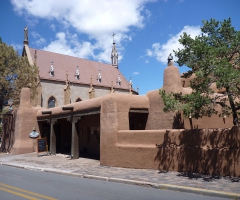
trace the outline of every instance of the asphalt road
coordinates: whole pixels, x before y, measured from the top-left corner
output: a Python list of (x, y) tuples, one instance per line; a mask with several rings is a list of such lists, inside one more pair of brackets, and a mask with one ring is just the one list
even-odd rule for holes
[(110, 199), (117, 200), (135, 200), (133, 199), (142, 200), (155, 200), (153, 199), (162, 200), (174, 200), (178, 199), (185, 200), (224, 200), (224, 198), (206, 196), (193, 194), (194, 193), (188, 193), (150, 188), (146, 187), (117, 183), (81, 178), (38, 171), (34, 171), (4, 166), (0, 166), (0, 200), (11, 200), (28, 199), (32, 200), (39, 199), (45, 199), (52, 200), (56, 199), (67, 200), (106, 200)]

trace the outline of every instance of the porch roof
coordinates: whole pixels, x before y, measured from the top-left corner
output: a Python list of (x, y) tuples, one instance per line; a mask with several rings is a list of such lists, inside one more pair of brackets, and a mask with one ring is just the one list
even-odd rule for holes
[(104, 96), (92, 99), (82, 101), (73, 103), (72, 104), (64, 105), (57, 107), (46, 109), (48, 108), (43, 108), (37, 112), (37, 120), (40, 121), (52, 118), (65, 118), (73, 116), (82, 116), (96, 114), (100, 114), (101, 112), (105, 112), (107, 111), (102, 111), (101, 108), (103, 104), (107, 106), (109, 105), (108, 113), (109, 112), (116, 112), (116, 110), (120, 112), (125, 109), (125, 113), (127, 108), (129, 112), (145, 113), (148, 113), (149, 107), (149, 100), (146, 96), (142, 96), (126, 94), (112, 93), (114, 94), (109, 94)]

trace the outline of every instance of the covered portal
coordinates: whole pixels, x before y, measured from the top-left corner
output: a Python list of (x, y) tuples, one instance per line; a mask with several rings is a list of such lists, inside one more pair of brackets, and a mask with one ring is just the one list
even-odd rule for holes
[(84, 111), (73, 112), (73, 106), (66, 106), (61, 109), (69, 112), (63, 113), (53, 116), (51, 110), (45, 110), (41, 111), (42, 117), (38, 117), (38, 123), (40, 131), (41, 137), (46, 137), (48, 142), (49, 150), (52, 155), (54, 155), (57, 153), (69, 154), (72, 158), (76, 159), (80, 157), (88, 157), (98, 159), (100, 159), (100, 107), (95, 109), (84, 110)]

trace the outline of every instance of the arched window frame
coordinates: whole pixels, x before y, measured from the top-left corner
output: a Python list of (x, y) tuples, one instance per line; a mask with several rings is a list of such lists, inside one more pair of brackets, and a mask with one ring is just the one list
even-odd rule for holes
[(52, 95), (52, 96), (49, 97), (47, 101), (47, 106), (45, 107), (49, 108), (53, 108), (53, 107), (49, 107), (49, 102), (51, 98), (54, 99), (55, 105), (54, 107), (58, 107), (57, 106), (57, 101), (56, 97)]

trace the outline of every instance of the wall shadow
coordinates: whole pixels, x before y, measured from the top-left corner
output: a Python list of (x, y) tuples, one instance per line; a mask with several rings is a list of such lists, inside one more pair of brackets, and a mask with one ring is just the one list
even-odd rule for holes
[(175, 171), (182, 172), (182, 176), (188, 174), (189, 176), (195, 173), (205, 174), (214, 176), (218, 176), (222, 175), (227, 176), (240, 176), (240, 134), (238, 126), (235, 126), (230, 129), (198, 129), (178, 131), (170, 130), (166, 130), (162, 144), (157, 144), (158, 151), (154, 161), (158, 163), (158, 169), (161, 171)]
[(179, 112), (178, 111), (174, 117), (173, 124), (172, 128), (175, 129), (185, 129), (184, 123), (184, 119), (182, 117), (181, 113)]

